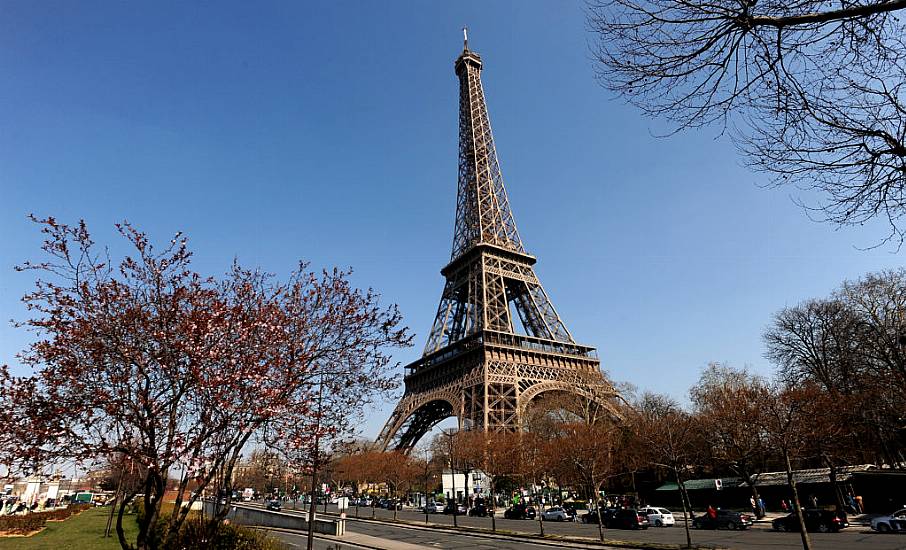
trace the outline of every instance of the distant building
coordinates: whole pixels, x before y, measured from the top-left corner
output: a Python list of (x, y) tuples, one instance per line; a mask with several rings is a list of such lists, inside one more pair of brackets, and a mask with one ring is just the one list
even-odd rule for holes
[(490, 488), (490, 484), (487, 475), (483, 472), (479, 470), (471, 470), (464, 473), (458, 472), (454, 474), (449, 470), (445, 470), (442, 474), (442, 489), (445, 499), (449, 499), (454, 498), (454, 490), (456, 502), (466, 502), (470, 496), (479, 495), (488, 495)]

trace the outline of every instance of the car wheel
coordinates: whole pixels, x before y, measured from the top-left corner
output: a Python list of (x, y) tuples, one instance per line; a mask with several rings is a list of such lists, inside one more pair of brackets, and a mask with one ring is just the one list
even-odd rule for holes
[(730, 530), (735, 530), (737, 529), (737, 525), (732, 521), (728, 521), (726, 525), (726, 528)]
[(662, 527), (663, 525), (662, 521), (660, 520), (656, 520), (655, 523), (655, 527)]
[(818, 532), (822, 533), (826, 533), (830, 532), (830, 527), (823, 523), (818, 525)]
[(879, 523), (877, 526), (877, 530), (881, 533), (887, 533), (891, 532), (891, 528), (889, 524), (885, 523)]

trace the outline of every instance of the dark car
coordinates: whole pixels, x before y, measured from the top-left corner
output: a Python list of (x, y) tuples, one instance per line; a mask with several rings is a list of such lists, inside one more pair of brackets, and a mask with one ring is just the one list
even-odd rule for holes
[(536, 515), (536, 511), (534, 507), (523, 504), (517, 504), (504, 511), (504, 519), (535, 519)]
[(639, 513), (637, 509), (618, 509), (604, 516), (606, 527), (610, 528), (625, 529), (648, 529), (650, 524), (647, 515)]
[[(443, 510), (443, 514), (454, 514), (454, 503), (448, 501)], [(466, 512), (465, 506), (462, 504), (455, 504), (455, 515), (464, 515)]]
[(604, 508), (597, 510), (592, 510), (582, 516), (582, 523), (598, 523), (598, 516), (600, 513), (601, 518), (601, 522), (606, 528), (629, 529), (637, 530), (640, 529), (647, 529), (650, 525), (649, 521), (646, 515), (640, 513), (635, 509), (613, 508)]
[(613, 509), (606, 508), (602, 508), (597, 510), (591, 509), (585, 514), (581, 516), (581, 521), (584, 523), (598, 523), (599, 519), (598, 518), (600, 513), (602, 520), (603, 524), (610, 513), (611, 514)]
[[(844, 513), (839, 514), (833, 511), (818, 509), (802, 509), (805, 526), (807, 531), (824, 533), (831, 532), (838, 532), (849, 525)], [(773, 529), (777, 531), (800, 531), (800, 526), (798, 518), (795, 513), (791, 513), (786, 516), (773, 520), (772, 525)]]
[(754, 522), (750, 515), (738, 512), (726, 510), (718, 510), (714, 519), (708, 514), (695, 516), (692, 521), (692, 527), (696, 529), (728, 529), (733, 530), (742, 529), (746, 529), (752, 526)]
[(281, 504), (279, 500), (271, 500), (266, 503), (266, 509), (269, 510), (276, 511), (280, 511), (281, 509)]
[(479, 517), (487, 517), (490, 512), (486, 504), (483, 499), (477, 499), (474, 504), (468, 511), (468, 516)]

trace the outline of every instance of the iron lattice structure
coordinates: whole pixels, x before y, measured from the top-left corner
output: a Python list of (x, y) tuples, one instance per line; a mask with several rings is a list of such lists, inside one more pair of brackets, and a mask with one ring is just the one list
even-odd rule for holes
[[(521, 426), (522, 417), (532, 399), (547, 391), (561, 391), (579, 394), (609, 408), (616, 391), (601, 373), (595, 348), (577, 344), (559, 316), (534, 271), (535, 258), (525, 252), (510, 206), (499, 165), (480, 77), (482, 64), (480, 56), (466, 47), (454, 64), (460, 84), (459, 119), (459, 160), (456, 216), (451, 262), (440, 271), (446, 280), (437, 314), (421, 358), (406, 366), (405, 393), (378, 437), (378, 447), (410, 450), (426, 432), (446, 417), (457, 416), (461, 429), (514, 430)], [(523, 332), (517, 332), (517, 321)]]

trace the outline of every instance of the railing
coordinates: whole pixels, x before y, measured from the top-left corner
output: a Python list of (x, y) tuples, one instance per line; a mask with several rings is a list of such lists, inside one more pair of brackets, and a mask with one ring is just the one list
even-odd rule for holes
[(524, 335), (511, 334), (492, 331), (483, 331), (460, 340), (430, 355), (423, 357), (421, 361), (406, 366), (406, 377), (432, 365), (446, 361), (475, 348), (483, 343), (509, 347), (517, 349), (593, 359), (597, 359), (598, 355), (595, 348), (567, 342), (561, 342)]

